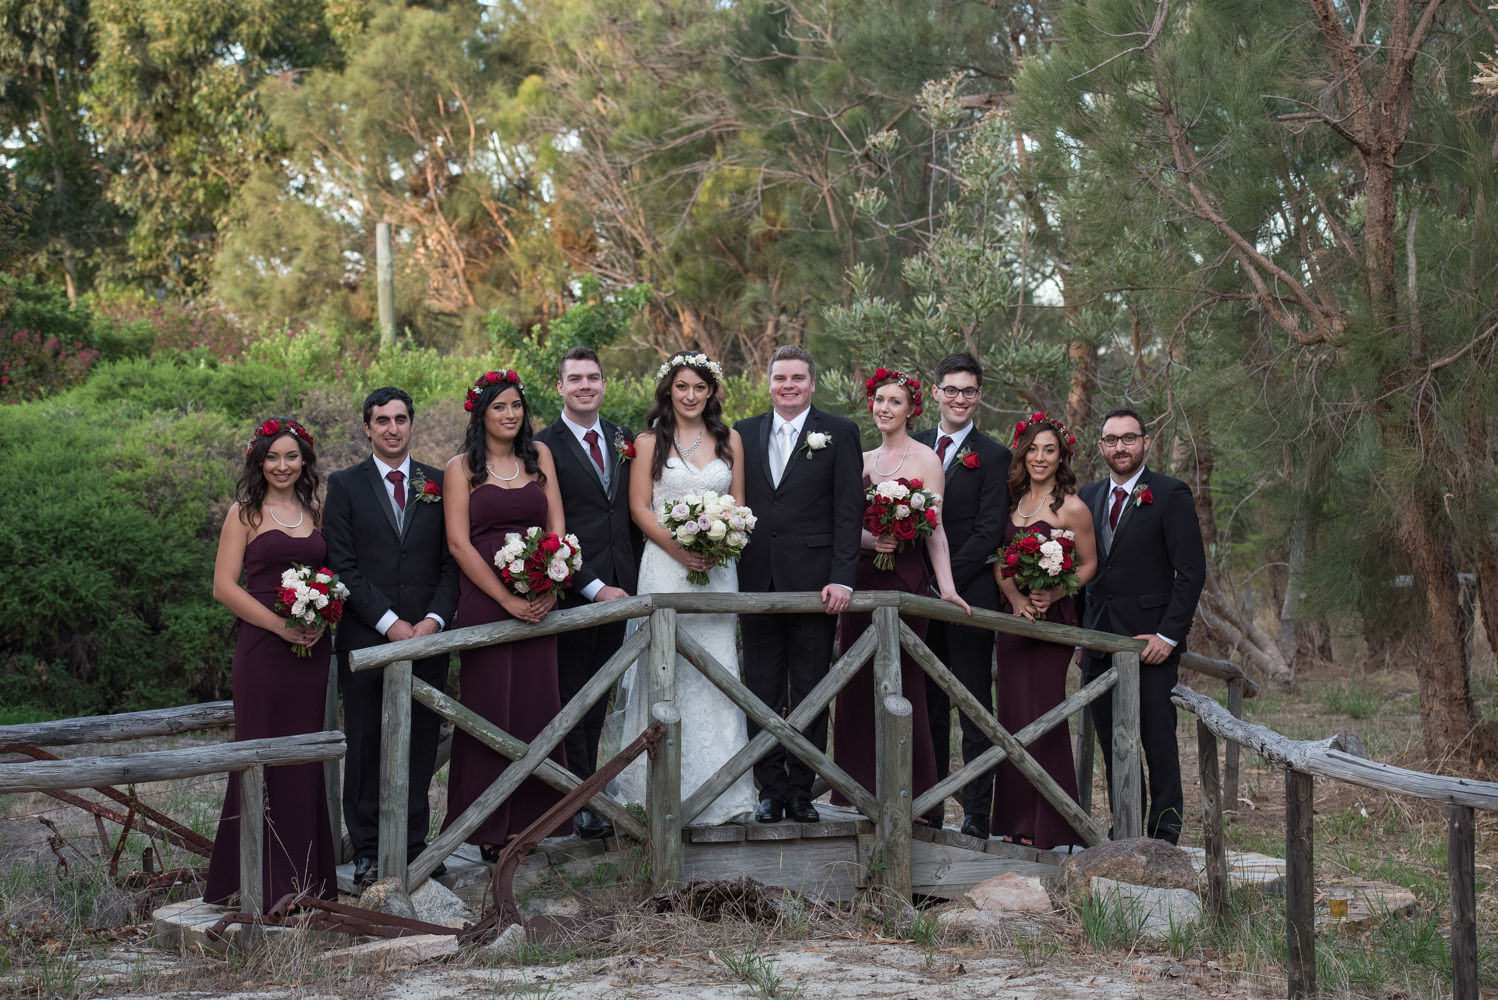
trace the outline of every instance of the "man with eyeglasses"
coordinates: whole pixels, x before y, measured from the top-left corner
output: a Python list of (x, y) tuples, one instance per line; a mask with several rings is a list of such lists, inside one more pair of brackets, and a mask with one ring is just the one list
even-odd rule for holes
[[(979, 405), (983, 374), (981, 364), (968, 353), (954, 353), (942, 359), (935, 368), (933, 383), (941, 417), (938, 426), (913, 436), (933, 449), (944, 462), (946, 482), (942, 519), (950, 547), (953, 578), (960, 596), (973, 608), (999, 609), (999, 591), (989, 560), (998, 546), (1007, 509), (1007, 480), (1011, 458), (1010, 450), (977, 429), (974, 420)], [(989, 630), (932, 621), (926, 637), (927, 644), (983, 706), (993, 711), (994, 637)], [(929, 676), (926, 681), (927, 711), (937, 756), (939, 779), (950, 773), (950, 699)], [(992, 776), (970, 782), (960, 791), (964, 815), (961, 833), (987, 840), (993, 795)], [(963, 762), (972, 761), (991, 745), (984, 733), (964, 714), (960, 715)]]
[[(1098, 447), (1111, 473), (1107, 479), (1084, 486), (1078, 495), (1092, 512), (1099, 562), (1098, 572), (1086, 586), (1083, 626), (1133, 637), (1148, 643), (1140, 655), (1140, 728), (1147, 782), (1141, 782), (1141, 792), (1147, 789), (1146, 834), (1176, 844), (1180, 835), (1184, 808), (1172, 690), (1177, 682), (1179, 661), (1205, 579), (1205, 559), (1200, 527), (1190, 488), (1180, 480), (1154, 473), (1143, 463), (1151, 442), (1139, 413), (1123, 407), (1106, 414)], [(1112, 804), (1112, 698), (1107, 696), (1091, 702), (1091, 710), (1103, 750)], [(1090, 682), (1111, 667), (1110, 654), (1091, 652), (1084, 658), (1084, 683)]]

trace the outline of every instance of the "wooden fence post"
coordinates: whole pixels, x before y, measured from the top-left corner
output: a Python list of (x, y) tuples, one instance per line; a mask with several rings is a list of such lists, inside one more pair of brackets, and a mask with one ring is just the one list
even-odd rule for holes
[(884, 747), (886, 742), (883, 730), (886, 720), (882, 707), (883, 699), (890, 695), (902, 695), (899, 635), (899, 620), (898, 609), (894, 607), (881, 607), (874, 609), (872, 616), (872, 627), (876, 635), (876, 646), (873, 661), (873, 698), (872, 715), (874, 723), (874, 738), (876, 747)]
[[(1095, 771), (1095, 749), (1096, 735), (1090, 705), (1084, 705), (1077, 711), (1078, 723), (1075, 759), (1078, 795), (1077, 802), (1084, 812), (1092, 813), (1093, 780)], [(1083, 656), (1089, 655), (1084, 649)]]
[(1223, 829), (1221, 790), (1218, 769), (1216, 737), (1205, 723), (1198, 720), (1196, 726), (1203, 820), (1205, 863), (1208, 909), (1217, 923), (1226, 925), (1229, 912), (1228, 895), (1229, 883)]
[(652, 720), (665, 726), (665, 732), (656, 744), (656, 752), (647, 762), (647, 806), (653, 886), (657, 892), (681, 883), (683, 858), (680, 772), (681, 714), (673, 703), (661, 701), (651, 705)]
[(1477, 961), (1475, 870), (1475, 831), (1473, 806), (1452, 804), (1448, 808), (1448, 865), (1451, 902), (1451, 938), (1453, 965), (1453, 1000), (1477, 1000), (1479, 993)]
[[(341, 799), (341, 772), (339, 760), (331, 759), (323, 763), (327, 810), (334, 848), (335, 861), (341, 863), (347, 860), (343, 854)], [(338, 659), (335, 653), (331, 658), (326, 694), (323, 731), (340, 730), (339, 717)]]
[(876, 822), (875, 850), (884, 867), (879, 878), (881, 884), (907, 902), (911, 900), (912, 782), (912, 736), (913, 710), (910, 702), (897, 693), (881, 698), (878, 713), (882, 718), (876, 749), (876, 793), (879, 803), (879, 815)]
[(265, 900), (263, 899), (265, 818), (264, 801), (264, 765), (252, 765), (240, 772), (240, 911), (257, 915), (264, 911)]
[(407, 870), (407, 842), (409, 775), (409, 750), (412, 708), (411, 688), (412, 678), (412, 660), (400, 660), (384, 666), (381, 725), (379, 838), (377, 856), (378, 873), (381, 878), (397, 878), (405, 885)]
[(1117, 652), (1112, 655), (1112, 663), (1118, 670), (1118, 680), (1113, 692), (1112, 775), (1113, 838), (1122, 840), (1144, 836), (1144, 822), (1142, 806), (1140, 731), (1139, 655), (1135, 652)]
[(1314, 779), (1312, 775), (1286, 768), (1286, 888), (1287, 974), (1290, 1000), (1301, 1000), (1315, 995), (1314, 860), (1313, 836), (1314, 800)]

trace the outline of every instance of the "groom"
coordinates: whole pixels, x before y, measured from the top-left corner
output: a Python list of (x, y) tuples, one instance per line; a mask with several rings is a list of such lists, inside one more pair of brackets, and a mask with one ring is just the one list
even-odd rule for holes
[[(810, 405), (815, 386), (815, 365), (809, 353), (797, 345), (784, 345), (775, 350), (768, 369), (773, 410), (738, 422), (735, 427), (742, 439), (745, 456), (745, 501), (759, 520), (738, 564), (741, 592), (801, 591), (819, 585), (827, 614), (742, 615), (745, 683), (771, 710), (786, 715), (797, 706), (829, 670), (839, 613), (847, 608), (855, 580), (863, 513), (862, 458), (858, 428), (852, 421), (816, 410)], [(818, 822), (811, 795), (814, 771), (778, 744), (753, 768), (761, 796), (754, 819), (765, 824), (787, 817), (799, 822)], [(825, 748), (828, 716), (825, 711), (802, 731), (813, 745)], [(751, 720), (749, 737), (759, 731)]]
[[(1107, 479), (1084, 486), (1078, 495), (1092, 512), (1100, 568), (1085, 589), (1084, 627), (1131, 636), (1148, 644), (1140, 654), (1140, 734), (1148, 773), (1146, 835), (1176, 843), (1182, 827), (1184, 802), (1179, 766), (1175, 710), (1170, 694), (1178, 678), (1179, 661), (1205, 579), (1205, 558), (1200, 526), (1190, 490), (1185, 482), (1152, 472), (1144, 463), (1150, 444), (1141, 416), (1131, 409), (1115, 409), (1104, 418), (1099, 449), (1111, 473)], [(1106, 696), (1092, 702), (1091, 709), (1104, 755), (1111, 804), (1113, 798), (1112, 699)], [(1110, 654), (1091, 652), (1084, 657), (1083, 684), (1089, 683), (1110, 668)]]
[[(375, 881), (379, 823), (382, 675), (380, 671), (351, 672), (348, 655), (355, 650), (437, 632), (454, 620), (458, 598), (458, 569), (447, 548), (441, 499), (443, 470), (412, 461), (409, 452), (414, 410), (410, 396), (400, 388), (386, 387), (371, 391), (363, 405), (364, 433), (371, 443), (372, 455), (356, 465), (332, 473), (328, 480), (324, 517), (328, 564), (350, 590), (346, 612), (335, 633), (339, 683), (343, 696), (347, 749), (342, 799), (345, 823), (352, 843), (356, 886)], [(434, 769), (440, 721), (430, 709), (413, 704), (410, 736), (407, 853), (413, 859), (424, 847), (429, 824), (428, 790)], [(445, 685), (448, 654), (414, 662), (413, 675), (441, 690)]]
[[(560, 417), (535, 435), (552, 450), (568, 531), (578, 535), (584, 562), (570, 589), (585, 600), (597, 602), (627, 597), (636, 589), (641, 540), (628, 509), (631, 431), (599, 417), (607, 386), (597, 353), (580, 345), (569, 350), (560, 362), (557, 389), (564, 405)], [(563, 706), (570, 701), (624, 642), (624, 621), (560, 634), (557, 640), (559, 692)], [(593, 775), (607, 706), (605, 698), (596, 703), (563, 740), (569, 768), (581, 778)], [(594, 839), (612, 835), (613, 826), (586, 806), (574, 814), (574, 831), (583, 838)]]

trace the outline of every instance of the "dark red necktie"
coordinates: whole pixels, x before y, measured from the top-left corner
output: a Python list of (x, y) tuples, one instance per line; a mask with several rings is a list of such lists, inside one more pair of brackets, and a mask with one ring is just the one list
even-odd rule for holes
[(400, 511), (404, 513), (405, 503), (405, 492), (403, 488), (403, 484), (405, 477), (403, 473), (398, 470), (392, 470), (387, 473), (386, 478), (392, 483), (394, 488), (393, 492), (396, 504)]
[(947, 449), (952, 443), (952, 437), (943, 434), (938, 440), (936, 452), (940, 461), (945, 463)]
[(1128, 494), (1124, 488), (1116, 486), (1113, 490), (1113, 501), (1109, 515), (1109, 521), (1110, 531), (1115, 530), (1121, 515), (1125, 500)]
[(584, 436), (589, 446), (591, 456), (601, 474), (605, 472), (603, 456), (598, 442), (599, 436), (596, 430), (588, 430)]

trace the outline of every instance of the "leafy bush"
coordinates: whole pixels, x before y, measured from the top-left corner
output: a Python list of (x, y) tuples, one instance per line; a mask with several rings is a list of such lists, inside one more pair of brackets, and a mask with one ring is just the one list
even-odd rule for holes
[(85, 347), (81, 341), (61, 342), (54, 336), (47, 336), (24, 329), (9, 334), (0, 327), (0, 403), (14, 403), (29, 399), (38, 399), (81, 383), (87, 376), (99, 353)]
[(90, 305), (98, 328), (98, 347), (105, 358), (111, 360), (162, 351), (205, 351), (214, 358), (228, 360), (241, 356), (253, 340), (247, 329), (219, 306), (201, 306), (175, 299), (158, 300), (139, 290), (112, 287), (93, 292)]
[(79, 390), (73, 401), (76, 405), (108, 408), (127, 403), (133, 413), (179, 413), (195, 410), (211, 410), (244, 422), (271, 413), (294, 412), (316, 378), (291, 372), (271, 361), (248, 359), (226, 364), (202, 349), (192, 352), (167, 352), (151, 357), (128, 358), (98, 366), (92, 377)]

